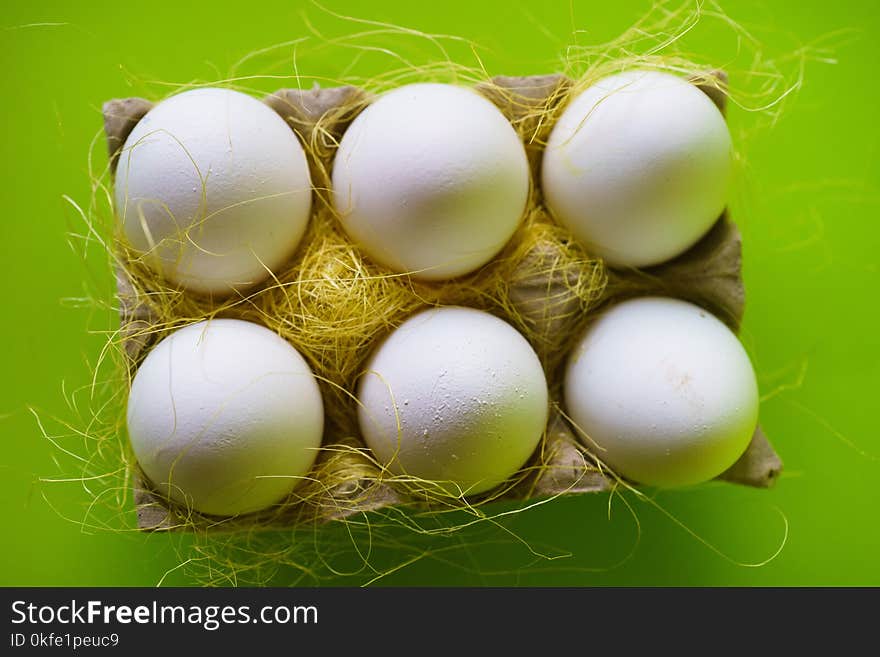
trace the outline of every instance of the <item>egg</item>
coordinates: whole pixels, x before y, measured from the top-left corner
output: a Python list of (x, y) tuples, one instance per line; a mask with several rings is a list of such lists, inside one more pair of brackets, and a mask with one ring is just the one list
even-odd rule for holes
[(395, 472), (437, 482), (452, 494), (477, 494), (498, 486), (524, 465), (542, 438), (548, 416), (548, 388), (540, 362), (525, 338), (506, 322), (487, 313), (463, 307), (441, 307), (422, 311), (406, 321), (384, 340), (372, 356), (358, 387), (359, 424), (364, 439), (379, 461)]
[(115, 206), (124, 236), (145, 261), (172, 283), (197, 293), (226, 295), (246, 289), (266, 279), (291, 257), (306, 229), (311, 206), (311, 182), (305, 154), (295, 134), (278, 114), (256, 99), (229, 89), (205, 88), (182, 92), (159, 103), (136, 124), (120, 152), (115, 179)]
[(732, 143), (722, 114), (705, 93), (685, 80), (668, 73), (641, 70), (617, 74), (598, 81), (572, 100), (551, 132), (542, 161), (542, 188), (547, 209), (588, 249), (615, 267), (643, 267), (658, 264), (681, 254), (700, 239), (720, 216), (725, 206), (732, 175)]
[(346, 231), (373, 260), (396, 272), (407, 272), (422, 280), (443, 280), (469, 273), (490, 261), (513, 235), (524, 213), (529, 191), (529, 171), (524, 147), (510, 123), (492, 103), (471, 89), (445, 84), (408, 84), (385, 94), (365, 109), (345, 132), (332, 166), (333, 203)]
[(307, 476), (320, 448), (324, 421), (322, 400), (315, 378), (301, 355), (286, 341), (263, 326), (235, 319), (215, 319), (186, 326), (167, 336), (152, 349), (138, 369), (132, 383), (127, 408), (127, 425), (131, 444), (140, 467), (159, 492), (188, 507), (207, 514), (228, 516), (260, 510), (284, 499)]
[(625, 301), (610, 308), (589, 326), (570, 357), (564, 379), (564, 396), (567, 412), (600, 459), (619, 474), (635, 482), (663, 487), (682, 486), (706, 481), (722, 473), (741, 456), (749, 444), (757, 425), (759, 399), (756, 379), (750, 360), (736, 336), (717, 318), (694, 304), (670, 298), (646, 297)]

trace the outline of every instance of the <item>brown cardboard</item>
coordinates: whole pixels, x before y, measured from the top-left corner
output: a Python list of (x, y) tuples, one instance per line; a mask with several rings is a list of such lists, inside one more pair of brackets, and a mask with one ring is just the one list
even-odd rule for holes
[[(688, 299), (712, 311), (737, 331), (742, 317), (745, 299), (741, 276), (741, 237), (726, 212), (705, 237), (678, 258), (659, 266), (637, 271), (610, 271), (603, 296), (594, 300), (593, 307), (635, 295), (660, 294)], [(284, 118), (306, 144), (314, 180), (326, 185), (334, 148), (346, 127), (368, 101), (367, 95), (353, 87), (323, 89), (316, 87), (308, 91), (280, 89), (264, 101)], [(301, 503), (253, 515), (254, 525), (277, 526), (322, 522), (392, 505), (409, 503), (401, 494), (382, 481), (378, 468), (354, 451), (334, 456), (362, 474)], [(518, 499), (610, 490), (612, 484), (560, 414), (554, 411), (540, 453), (532, 460), (540, 465), (535, 476), (527, 478), (505, 496)], [(572, 84), (564, 75), (524, 77), (500, 77), (477, 87), (505, 113), (527, 135), (526, 150), (537, 181), (541, 150), (553, 121), (546, 121)], [(513, 275), (509, 292), (518, 309), (540, 336), (575, 330), (583, 318), (582, 301), (569, 292), (583, 271), (562, 268), (545, 277), (535, 277), (527, 261), (522, 276)], [(147, 530), (166, 530), (194, 524), (203, 527), (235, 529), (242, 520), (225, 521), (183, 514), (160, 498), (138, 472), (134, 486), (139, 528)], [(118, 271), (117, 280), (124, 348), (133, 368), (150, 344), (146, 333), (153, 318), (147, 300), (139, 298), (126, 273)], [(719, 480), (764, 488), (773, 484), (783, 464), (759, 427), (747, 451)], [(109, 101), (103, 108), (112, 169), (124, 142), (136, 123), (153, 106), (146, 100), (136, 98)], [(724, 72), (711, 72), (702, 88), (724, 112)], [(553, 244), (541, 243), (525, 258), (554, 259)]]

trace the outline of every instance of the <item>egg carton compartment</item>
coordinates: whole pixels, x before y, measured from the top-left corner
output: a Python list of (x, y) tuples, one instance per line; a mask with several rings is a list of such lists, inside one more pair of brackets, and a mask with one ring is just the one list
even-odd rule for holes
[[(509, 280), (507, 295), (520, 320), (528, 325), (530, 340), (545, 367), (553, 405), (546, 432), (535, 454), (511, 487), (476, 498), (524, 500), (559, 495), (609, 491), (617, 481), (597, 460), (559, 410), (562, 354), (551, 351), (541, 337), (572, 334), (605, 305), (634, 296), (659, 295), (680, 298), (702, 306), (738, 332), (744, 309), (744, 289), (741, 274), (741, 236), (726, 210), (707, 234), (689, 250), (664, 264), (639, 270), (607, 270), (598, 261), (591, 271), (560, 257), (566, 241), (540, 241), (520, 257)], [(234, 518), (204, 516), (170, 502), (156, 492), (136, 467), (133, 478), (138, 527), (149, 531), (192, 528), (224, 530), (258, 527), (283, 527), (324, 522), (394, 505), (424, 505), (424, 501), (389, 483), (380, 468), (367, 457), (355, 431), (340, 435), (325, 435), (315, 472), (332, 473), (331, 485), (308, 481), (309, 495), (297, 488), (288, 500), (268, 510)], [(371, 100), (365, 91), (352, 87), (315, 88), (309, 90), (281, 89), (263, 100), (284, 119), (306, 147), (315, 195), (311, 221), (328, 208), (329, 173), (336, 145), (349, 124)], [(538, 185), (543, 144), (574, 83), (561, 74), (524, 77), (497, 77), (476, 89), (498, 107), (523, 138), (533, 181), (528, 210), (549, 221)], [(138, 290), (137, 269), (116, 271), (123, 351), (131, 373), (161, 334), (150, 296)], [(745, 454), (717, 479), (748, 486), (770, 487), (782, 469), (781, 461), (759, 426)], [(109, 100), (103, 107), (105, 129), (112, 171), (128, 134), (153, 105), (143, 98)], [(725, 113), (726, 74), (716, 70), (692, 80)], [(586, 300), (574, 292), (585, 275), (603, 277), (602, 293)], [(535, 263), (555, 263), (549, 268)]]

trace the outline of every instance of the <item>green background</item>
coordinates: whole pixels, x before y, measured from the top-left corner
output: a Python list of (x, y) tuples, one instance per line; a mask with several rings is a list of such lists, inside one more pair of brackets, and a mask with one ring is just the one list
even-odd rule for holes
[[(880, 169), (876, 73), (880, 11), (861, 0), (782, 2), (723, 2), (724, 10), (764, 42), (764, 56), (788, 67), (804, 62), (802, 85), (773, 125), (768, 117), (734, 108), (729, 120), (743, 159), (732, 209), (744, 235), (747, 308), (743, 339), (752, 355), (765, 396), (760, 421), (786, 462), (785, 475), (769, 492), (717, 484), (657, 495), (657, 503), (726, 557), (650, 505), (635, 504), (641, 532), (624, 506), (602, 495), (560, 499), (517, 517), (507, 527), (561, 559), (546, 562), (500, 530), (421, 543), (450, 557), (423, 559), (384, 578), (388, 584), (753, 585), (880, 585), (880, 516), (877, 512), (880, 440), (875, 418), (880, 372), (877, 290), (880, 285)], [(110, 286), (109, 272), (94, 244), (85, 250), (67, 235), (83, 228), (63, 193), (86, 205), (90, 196), (87, 154), (101, 126), (100, 105), (106, 98), (169, 93), (155, 81), (213, 80), (226, 76), (232, 64), (248, 52), (308, 35), (304, 16), (319, 29), (338, 35), (367, 28), (335, 18), (316, 5), (296, 2), (5, 2), (0, 10), (0, 51), (5, 91), (0, 113), (3, 182), (0, 186), (0, 229), (3, 373), (0, 383), (0, 514), (0, 585), (154, 585), (179, 562), (186, 538), (86, 530), (79, 522), (89, 498), (80, 485), (40, 482), (60, 472), (28, 406), (44, 416), (67, 415), (63, 392), (86, 384), (104, 338), (93, 330), (113, 326), (113, 314), (76, 300)], [(433, 32), (459, 35), (483, 45), (480, 56), (489, 73), (530, 74), (554, 71), (566, 44), (595, 42), (614, 36), (648, 9), (648, 2), (406, 2), (332, 2), (335, 11)], [(689, 47), (707, 61), (724, 65), (737, 56), (732, 32), (710, 16), (690, 37)], [(355, 54), (342, 46), (314, 50), (298, 62), (313, 75), (341, 76)], [(288, 64), (264, 70), (279, 75), (292, 74), (291, 49), (273, 53)], [(788, 540), (778, 557), (761, 567), (748, 567), (776, 552), (788, 522)], [(266, 91), (292, 83), (290, 79), (254, 81), (252, 87)], [(164, 583), (190, 583), (183, 568), (168, 575)], [(469, 58), (468, 48), (455, 46), (453, 58)], [(378, 56), (361, 71), (389, 65)], [(100, 140), (92, 151), (104, 158)], [(634, 549), (624, 564), (611, 567)]]

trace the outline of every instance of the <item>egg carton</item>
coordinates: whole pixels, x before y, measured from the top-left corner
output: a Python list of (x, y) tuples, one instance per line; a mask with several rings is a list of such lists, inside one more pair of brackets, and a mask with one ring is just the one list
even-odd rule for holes
[[(736, 332), (739, 328), (744, 308), (744, 289), (741, 274), (741, 236), (726, 209), (708, 233), (695, 246), (669, 262), (640, 270), (608, 271), (608, 282), (599, 305), (641, 295), (664, 295), (688, 300), (715, 314)], [(275, 527), (329, 521), (394, 505), (418, 504), (384, 481), (378, 468), (354, 449), (340, 458), (340, 465), (359, 475), (304, 501), (249, 515), (249, 526)], [(615, 485), (559, 411), (553, 411), (543, 441), (530, 465), (540, 460), (533, 476), (527, 477), (499, 498), (523, 500), (541, 497), (609, 491)], [(543, 144), (553, 124), (542, 120), (554, 115), (574, 83), (569, 78), (556, 74), (524, 77), (498, 76), (488, 83), (475, 88), (495, 104), (521, 133), (534, 136), (525, 145), (533, 181), (538, 181)], [(316, 86), (310, 90), (280, 89), (263, 100), (278, 113), (307, 145), (320, 138), (325, 145), (337, 142), (358, 112), (370, 102), (369, 94), (353, 86), (322, 88)], [(564, 267), (545, 275), (534, 275), (528, 259), (554, 258), (553, 246), (541, 243), (523, 258), (523, 276), (512, 277), (509, 294), (518, 312), (535, 328), (538, 336), (573, 330), (579, 301), (570, 291), (580, 272)], [(158, 494), (137, 468), (133, 485), (138, 528), (151, 531), (190, 527), (235, 529), (242, 522), (226, 523), (179, 508)], [(123, 349), (133, 372), (152, 342), (144, 330), (152, 325), (153, 315), (147, 300), (139, 297), (123, 269), (116, 272)], [(783, 464), (759, 426), (743, 456), (716, 479), (754, 487), (769, 487), (775, 483)], [(102, 107), (112, 172), (125, 139), (153, 104), (142, 97), (110, 100)], [(722, 111), (726, 111), (726, 73), (717, 69), (692, 80)], [(322, 156), (309, 151), (309, 164), (314, 186), (330, 184), (326, 178), (332, 161), (332, 148), (324, 148)], [(539, 189), (530, 202), (540, 204)]]

